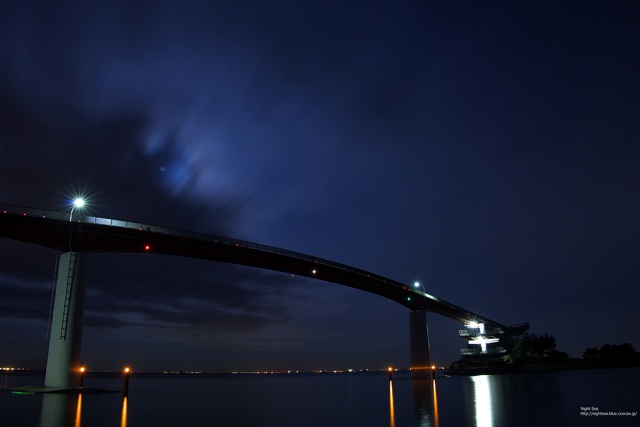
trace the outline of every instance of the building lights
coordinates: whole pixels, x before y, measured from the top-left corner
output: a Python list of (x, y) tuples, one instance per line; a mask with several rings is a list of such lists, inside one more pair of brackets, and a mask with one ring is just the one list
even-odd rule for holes
[(467, 326), (465, 327), (473, 329), (478, 329), (480, 330), (480, 334), (484, 334), (485, 332), (485, 327), (484, 323), (479, 323), (475, 321), (471, 321), (465, 325)]
[(471, 345), (480, 345), (480, 354), (488, 354), (487, 344), (493, 344), (499, 342), (499, 338), (490, 337), (492, 334), (487, 335), (484, 323), (480, 323), (475, 321), (470, 321), (465, 325), (470, 331), (460, 331), (461, 336), (470, 337), (468, 344)]
[(486, 355), (487, 351), (487, 344), (495, 343), (499, 341), (499, 339), (495, 338), (486, 338), (483, 336), (479, 336), (469, 341), (469, 344), (480, 345), (481, 347), (481, 353)]

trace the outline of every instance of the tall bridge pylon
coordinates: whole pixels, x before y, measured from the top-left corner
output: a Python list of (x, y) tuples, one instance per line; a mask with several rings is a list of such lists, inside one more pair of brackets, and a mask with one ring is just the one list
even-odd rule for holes
[(56, 287), (49, 339), (49, 346), (44, 387), (67, 388), (79, 386), (81, 361), (81, 348), (83, 324), (85, 287), (88, 254), (70, 251), (60, 255), (58, 259)]

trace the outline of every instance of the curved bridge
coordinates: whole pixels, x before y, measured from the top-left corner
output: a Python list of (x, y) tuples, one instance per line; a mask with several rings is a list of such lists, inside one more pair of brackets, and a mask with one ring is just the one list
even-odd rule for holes
[(188, 257), (236, 264), (278, 271), (335, 283), (373, 293), (394, 301), (413, 311), (427, 311), (437, 313), (464, 323), (475, 321), (504, 329), (504, 325), (418, 290), (411, 286), (357, 268), (309, 255), (261, 244), (225, 237), (134, 222), (96, 217), (74, 213), (72, 218), (70, 213), (2, 204), (0, 216), (0, 237), (31, 243), (65, 252), (69, 251), (89, 253), (112, 252), (149, 253)]
[(359, 269), (328, 260), (279, 248), (226, 237), (162, 227), (149, 224), (111, 219), (54, 211), (0, 204), (0, 237), (31, 243), (60, 251), (57, 264), (50, 325), (49, 348), (44, 388), (67, 389), (73, 384), (82, 384), (81, 343), (84, 308), (84, 280), (87, 254), (104, 252), (149, 253), (188, 257), (242, 265), (284, 272), (339, 284), (373, 293), (397, 302), (411, 310), (409, 314), (410, 326), (411, 368), (413, 378), (430, 378), (434, 373), (431, 364), (426, 312), (434, 312), (462, 322), (470, 327), (481, 325), (482, 330), (467, 331), (463, 337), (477, 337), (468, 343), (484, 345), (482, 354), (487, 355), (486, 344), (501, 341), (499, 337), (486, 337), (485, 324), (494, 335), (502, 335), (506, 341), (517, 329), (503, 325), (399, 282)]

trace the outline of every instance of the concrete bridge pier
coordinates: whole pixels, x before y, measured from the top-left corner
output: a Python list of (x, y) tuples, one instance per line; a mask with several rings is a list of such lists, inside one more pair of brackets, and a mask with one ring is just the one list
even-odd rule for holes
[(70, 251), (60, 255), (57, 268), (56, 289), (50, 329), (48, 356), (45, 379), (45, 387), (67, 388), (79, 386), (81, 359), (81, 347), (84, 307), (86, 269), (88, 254)]
[(427, 310), (417, 310), (409, 312), (410, 318), (410, 341), (411, 363), (412, 378), (417, 379), (432, 378), (432, 373), (430, 355), (430, 350), (427, 320)]

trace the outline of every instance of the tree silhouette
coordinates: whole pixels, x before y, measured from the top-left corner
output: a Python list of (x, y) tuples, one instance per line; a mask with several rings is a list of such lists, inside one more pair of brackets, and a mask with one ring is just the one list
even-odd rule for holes
[(569, 357), (567, 353), (556, 349), (557, 342), (555, 337), (546, 333), (543, 335), (539, 335), (531, 333), (526, 333), (521, 336), (516, 338), (516, 342), (512, 356), (516, 362), (524, 363), (528, 362), (549, 361), (558, 361), (565, 360)]
[(624, 343), (620, 345), (612, 344), (605, 344), (599, 349), (595, 347), (591, 348), (586, 348), (582, 355), (582, 359), (597, 360), (624, 360), (640, 358), (640, 353), (634, 350), (633, 346), (629, 343)]

